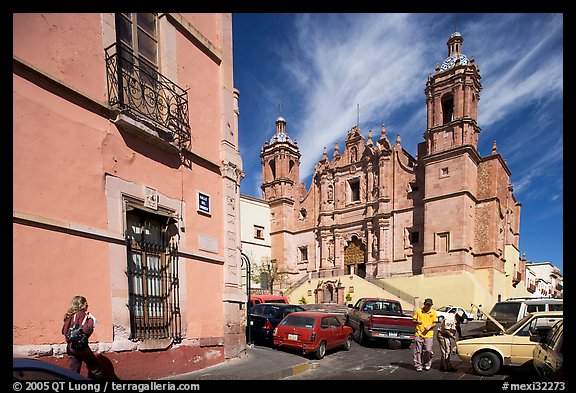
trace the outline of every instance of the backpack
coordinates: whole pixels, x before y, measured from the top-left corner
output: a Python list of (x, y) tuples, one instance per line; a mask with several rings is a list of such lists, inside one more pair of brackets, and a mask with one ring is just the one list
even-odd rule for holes
[(71, 348), (75, 350), (85, 350), (88, 346), (88, 337), (82, 328), (88, 317), (86, 316), (80, 325), (76, 321), (76, 315), (75, 313), (73, 322), (71, 323), (68, 331), (65, 336), (67, 341), (71, 344)]

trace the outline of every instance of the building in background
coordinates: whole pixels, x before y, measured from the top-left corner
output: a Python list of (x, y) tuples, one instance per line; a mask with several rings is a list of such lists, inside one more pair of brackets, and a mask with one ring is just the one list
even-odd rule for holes
[[(242, 253), (249, 259), (251, 280), (250, 287), (252, 293), (263, 294), (271, 293), (270, 278), (270, 269), (274, 268), (271, 260), (270, 231), (270, 209), (268, 204), (262, 200), (241, 194), (240, 197), (240, 214), (241, 230), (240, 234), (242, 247)], [(248, 270), (243, 270), (244, 274)]]
[(554, 266), (549, 262), (540, 262), (538, 263), (527, 261), (525, 266), (526, 266), (527, 287), (533, 296), (540, 297), (563, 298), (563, 276), (558, 267)]
[[(453, 304), (469, 308), (472, 303), (488, 306), (503, 298), (528, 294), (522, 284), (524, 268), (518, 249), (521, 205), (514, 196), (510, 178), (511, 173), (503, 157), (498, 153), (495, 141), (490, 155), (482, 157), (477, 150), (481, 128), (477, 122), (481, 85), (481, 76), (473, 58), (466, 57), (462, 51), (463, 37), (456, 31), (448, 39), (448, 57), (429, 75), (425, 88), (427, 126), (414, 158), (403, 149), (399, 135), (391, 142), (385, 126), (376, 132), (369, 130), (366, 139), (357, 125), (348, 130), (342, 148), (336, 143), (329, 158), (326, 146), (321, 160), (317, 162), (309, 190), (299, 177), (300, 151), (297, 143), (290, 138), (285, 117), (276, 118), (276, 132), (261, 150), (263, 199), (270, 204), (271, 257), (291, 277), (285, 289), (288, 294), (294, 289), (294, 283), (313, 285), (303, 293), (322, 293), (315, 301), (344, 303), (344, 276), (356, 275), (378, 284), (385, 282), (391, 290), (410, 294), (413, 299), (432, 296), (436, 304)], [(324, 278), (315, 281), (311, 277)]]
[(245, 296), (241, 280), (239, 186), (243, 173), (238, 147), (238, 94), (233, 85), (231, 14), (101, 13), (15, 13), (13, 19), (13, 354), (38, 357), (66, 365), (64, 338), (61, 333), (64, 315), (74, 295), (85, 295), (98, 322), (91, 340), (92, 347), (120, 379), (152, 379), (202, 368), (236, 357), (245, 350)]

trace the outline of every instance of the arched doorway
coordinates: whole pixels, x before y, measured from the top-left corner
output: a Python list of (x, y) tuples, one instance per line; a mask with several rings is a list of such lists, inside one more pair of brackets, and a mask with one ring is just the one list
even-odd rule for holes
[(366, 269), (365, 258), (366, 250), (364, 245), (361, 240), (357, 237), (353, 235), (352, 239), (344, 249), (344, 264), (347, 274), (355, 274), (360, 277), (365, 278), (366, 274)]

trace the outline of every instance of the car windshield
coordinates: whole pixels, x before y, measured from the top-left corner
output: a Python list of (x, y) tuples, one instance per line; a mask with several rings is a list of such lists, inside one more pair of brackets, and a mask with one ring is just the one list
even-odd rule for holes
[(376, 301), (367, 301), (364, 307), (364, 310), (385, 311), (395, 312), (399, 312), (400, 307), (398, 303), (383, 301), (378, 301), (380, 300)]
[(272, 306), (268, 305), (269, 306), (262, 307), (262, 315), (265, 316), (271, 317), (281, 313), (282, 311), (280, 307), (276, 306)]
[(529, 314), (523, 318), (522, 319), (515, 323), (506, 330), (506, 334), (512, 334), (522, 325), (529, 320), (532, 316), (533, 315)]
[(490, 313), (490, 315), (497, 320), (504, 318), (511, 318), (515, 319), (519, 312), (521, 304), (520, 302), (504, 302), (495, 304)]
[(442, 312), (447, 312), (448, 308), (447, 306), (444, 306), (439, 308), (436, 310)]
[(315, 319), (311, 317), (291, 314), (284, 318), (280, 324), (282, 326), (302, 327), (303, 328), (311, 329), (314, 327)]

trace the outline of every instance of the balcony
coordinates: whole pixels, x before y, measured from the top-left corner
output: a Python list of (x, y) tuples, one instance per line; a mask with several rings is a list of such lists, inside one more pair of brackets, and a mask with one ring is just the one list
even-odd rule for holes
[[(113, 108), (117, 108), (119, 112), (142, 124), (147, 132), (159, 137), (179, 147), (184, 146), (190, 142), (190, 128), (189, 124), (187, 91), (183, 89), (151, 67), (132, 55), (129, 49), (118, 50), (119, 46), (115, 43), (105, 49), (108, 95), (109, 105)], [(134, 123), (128, 120), (127, 123)]]

